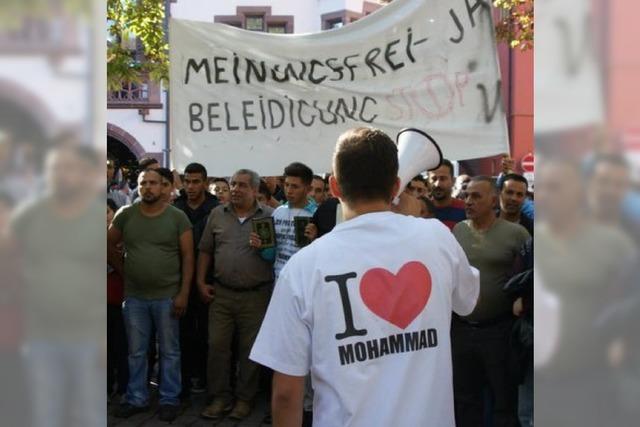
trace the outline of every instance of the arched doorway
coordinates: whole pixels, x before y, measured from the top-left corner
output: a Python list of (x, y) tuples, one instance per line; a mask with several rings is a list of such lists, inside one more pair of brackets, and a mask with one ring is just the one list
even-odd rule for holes
[(136, 156), (124, 143), (117, 139), (111, 136), (107, 136), (107, 158), (114, 161), (117, 166), (127, 166), (135, 164), (137, 165), (138, 160)]
[(132, 135), (116, 125), (109, 123), (107, 125), (107, 159), (114, 161), (116, 172), (120, 178), (118, 181), (128, 180), (131, 187), (135, 186), (135, 173), (138, 168), (138, 160), (146, 153), (142, 146)]
[(111, 136), (107, 136), (107, 159), (114, 163), (116, 170), (116, 181), (121, 184), (126, 180), (131, 188), (135, 185), (135, 172), (138, 168), (138, 160), (134, 153), (123, 143), (119, 140)]

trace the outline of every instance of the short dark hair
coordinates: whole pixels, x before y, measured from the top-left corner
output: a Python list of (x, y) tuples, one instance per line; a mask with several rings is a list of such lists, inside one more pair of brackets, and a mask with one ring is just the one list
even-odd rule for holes
[(315, 179), (322, 181), (324, 183), (325, 181), (326, 180), (319, 175), (314, 174), (312, 178)]
[(159, 164), (158, 160), (152, 157), (145, 157), (141, 158), (138, 164), (139, 164), (139, 170), (142, 171), (146, 170), (150, 166), (154, 164)]
[(518, 174), (512, 173), (510, 173), (505, 175), (502, 179), (498, 181), (498, 188), (501, 192), (504, 186), (504, 185), (507, 181), (511, 180), (523, 183), (524, 184), (526, 189), (528, 189), (528, 180), (523, 176)]
[(333, 158), (333, 170), (339, 185), (340, 190), (344, 199), (350, 202), (374, 200), (381, 200), (390, 201), (394, 198), (393, 189), (398, 177), (398, 155), (397, 146), (389, 136), (379, 129), (361, 127), (349, 130), (342, 134), (338, 139)]
[(294, 162), (286, 166), (284, 170), (284, 177), (295, 177), (300, 178), (305, 185), (310, 185), (314, 176), (312, 170), (306, 165), (302, 163), (298, 162)]
[(424, 178), (420, 175), (418, 175), (414, 177), (410, 180), (413, 181), (419, 181), (424, 183), (425, 182)]
[(228, 186), (228, 180), (222, 177), (217, 177), (212, 180), (212, 183), (219, 182), (225, 182)]
[(208, 175), (207, 172), (206, 168), (202, 164), (198, 163), (191, 163), (186, 166), (186, 167), (184, 171), (184, 174), (201, 174), (203, 180), (206, 180)]
[(161, 176), (161, 177), (167, 179), (173, 186), (174, 182), (174, 176), (171, 170), (167, 168), (158, 168), (154, 170)]
[(445, 166), (449, 169), (451, 177), (453, 178), (454, 176), (454, 167), (451, 161), (447, 159), (443, 159), (440, 165), (441, 166)]
[(489, 176), (483, 175), (479, 175), (471, 178), (469, 182), (469, 186), (471, 183), (478, 182), (484, 182), (488, 183), (492, 191), (495, 193), (497, 192), (496, 183), (495, 179)]

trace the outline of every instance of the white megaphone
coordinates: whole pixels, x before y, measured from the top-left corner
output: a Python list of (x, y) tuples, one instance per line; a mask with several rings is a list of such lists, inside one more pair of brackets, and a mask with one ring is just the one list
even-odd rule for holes
[(414, 128), (405, 128), (400, 131), (396, 138), (398, 149), (398, 154), (399, 166), (398, 175), (400, 179), (400, 185), (398, 193), (394, 200), (394, 204), (398, 203), (400, 195), (413, 177), (424, 171), (432, 170), (438, 168), (441, 164), (443, 157), (440, 148), (432, 137), (425, 132)]

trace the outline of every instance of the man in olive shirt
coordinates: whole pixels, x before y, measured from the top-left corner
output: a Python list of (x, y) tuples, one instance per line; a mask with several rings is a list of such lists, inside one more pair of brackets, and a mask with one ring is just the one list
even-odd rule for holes
[[(130, 377), (124, 402), (118, 409), (116, 416), (125, 418), (148, 409), (149, 395), (147, 384), (147, 354), (153, 324), (157, 332), (160, 350), (160, 420), (171, 421), (177, 417), (181, 387), (179, 333), (179, 318), (186, 310), (193, 271), (193, 239), (190, 221), (185, 214), (165, 201), (171, 186), (162, 183), (162, 177), (157, 171), (148, 169), (140, 174), (138, 180), (141, 202), (120, 209), (114, 218), (108, 232), (108, 262), (125, 279), (125, 300), (123, 304), (123, 314), (128, 337), (129, 353), (128, 357)], [(125, 261), (118, 255), (115, 245), (124, 241)]]
[(467, 196), (465, 200), (465, 212), (468, 219), (457, 224), (453, 229), (453, 233), (468, 257), (469, 263), (480, 271), (480, 296), (473, 312), (464, 318), (453, 314), (452, 329), (452, 346), (456, 424), (460, 427), (475, 427), (483, 425), (483, 393), (486, 386), (490, 388), (493, 399), (493, 419), (495, 426), (517, 426), (516, 410), (517, 396), (516, 380), (510, 377), (508, 368), (509, 338), (513, 322), (512, 303), (502, 289), (508, 278), (512, 274), (521, 248), (530, 236), (523, 226), (496, 217), (494, 210), (498, 202), (498, 196), (491, 178), (481, 176), (472, 178), (467, 188)]
[[(258, 174), (250, 170), (242, 169), (235, 173), (230, 182), (231, 197), (229, 202), (212, 210), (200, 243), (197, 267), (197, 284), (204, 302), (211, 302), (209, 310), (209, 337), (208, 382), (209, 391), (213, 396), (213, 402), (200, 414), (205, 418), (218, 419), (234, 408), (228, 417), (232, 419), (243, 419), (249, 415), (258, 386), (259, 376), (259, 365), (249, 360), (248, 356), (264, 317), (269, 301), (273, 281), (272, 264), (261, 258), (259, 250), (250, 246), (250, 235), (252, 231), (252, 219), (270, 218), (274, 209), (257, 203), (256, 198), (260, 181)], [(239, 371), (235, 393), (231, 390), (230, 379), (235, 370), (231, 365), (232, 345), (234, 332), (236, 336)], [(213, 283), (207, 283), (206, 275), (213, 257)]]

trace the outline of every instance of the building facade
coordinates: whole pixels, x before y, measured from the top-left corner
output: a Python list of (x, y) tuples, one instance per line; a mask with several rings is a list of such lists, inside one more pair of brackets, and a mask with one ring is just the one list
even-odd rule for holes
[[(240, 0), (220, 2), (205, 2), (201, 0), (170, 0), (170, 16), (174, 18), (222, 23), (250, 30), (281, 33), (309, 33), (338, 28), (362, 18), (384, 6), (384, 2), (356, 0)], [(149, 82), (138, 87), (125, 84), (121, 91), (109, 94), (107, 139), (110, 155), (121, 160), (135, 160), (144, 155), (155, 157), (168, 166), (170, 155), (168, 137), (167, 91), (159, 85)], [(500, 45), (499, 49), (503, 86), (503, 98), (509, 124), (511, 152), (516, 160), (533, 150), (533, 56), (531, 52), (521, 53)], [(472, 173), (498, 173), (499, 157), (463, 163), (463, 167)]]

